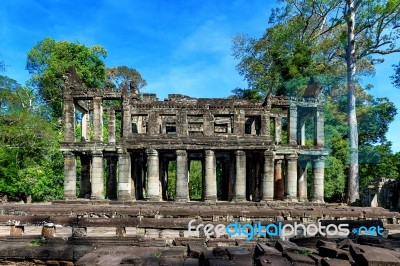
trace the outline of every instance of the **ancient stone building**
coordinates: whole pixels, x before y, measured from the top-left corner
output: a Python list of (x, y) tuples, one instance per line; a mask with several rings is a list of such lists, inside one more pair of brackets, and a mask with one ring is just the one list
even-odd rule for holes
[[(65, 76), (64, 105), (65, 141), (61, 143), (61, 149), (64, 155), (64, 196), (66, 200), (81, 198), (89, 198), (93, 200), (116, 199), (123, 201), (132, 200), (169, 200), (166, 192), (168, 185), (168, 164), (172, 161), (176, 161), (176, 186), (175, 201), (190, 201), (190, 193), (188, 187), (190, 177), (189, 170), (190, 161), (195, 160), (200, 161), (202, 166), (202, 201), (264, 201), (277, 200), (302, 201), (307, 200), (307, 163), (312, 169), (312, 200), (322, 202), (324, 193), (324, 162), (327, 152), (324, 148), (324, 130), (323, 99), (319, 94), (319, 85), (310, 84), (302, 97), (267, 97), (264, 102), (255, 100), (192, 98), (177, 94), (170, 94), (166, 100), (158, 100), (155, 94), (139, 94), (135, 88), (124, 88), (120, 90), (88, 89), (83, 87), (74, 71), (70, 70)], [(221, 179), (217, 183), (217, 171)], [(310, 140), (305, 138), (311, 134)]]

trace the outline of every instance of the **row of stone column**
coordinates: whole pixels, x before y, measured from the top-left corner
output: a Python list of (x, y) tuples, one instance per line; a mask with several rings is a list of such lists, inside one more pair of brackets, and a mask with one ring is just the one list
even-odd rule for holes
[[(262, 193), (261, 201), (271, 201), (275, 199), (295, 201), (300, 200), (307, 200), (307, 180), (305, 167), (300, 167), (298, 163), (298, 155), (288, 155), (284, 158), (286, 167), (286, 171), (282, 170), (283, 159), (275, 159), (275, 154), (271, 151), (265, 151), (264, 155), (263, 176), (261, 186)], [(153, 149), (147, 149), (147, 190), (146, 197), (150, 200), (162, 200), (162, 186), (160, 178), (160, 171), (159, 154), (157, 150)], [(135, 199), (134, 189), (132, 189), (131, 168), (131, 161), (129, 153), (120, 153), (118, 156), (118, 185), (117, 192), (119, 200), (128, 200)], [(203, 185), (205, 201), (217, 201), (217, 195), (216, 160), (215, 151), (211, 150), (205, 150), (204, 167), (204, 183)], [(189, 201), (188, 176), (188, 154), (186, 150), (176, 150), (176, 157), (177, 166), (176, 171), (176, 193), (175, 200), (180, 201)], [(233, 201), (246, 201), (246, 151), (238, 150), (234, 152), (236, 157), (235, 172), (234, 192)], [(91, 182), (91, 199), (104, 199), (104, 182), (103, 157), (102, 153), (92, 153)], [(76, 198), (76, 164), (75, 155), (70, 152), (64, 152), (64, 173), (65, 177), (64, 190), (65, 199), (72, 199)], [(313, 170), (313, 200), (322, 202), (324, 194), (324, 161), (323, 157), (316, 157), (312, 160)]]

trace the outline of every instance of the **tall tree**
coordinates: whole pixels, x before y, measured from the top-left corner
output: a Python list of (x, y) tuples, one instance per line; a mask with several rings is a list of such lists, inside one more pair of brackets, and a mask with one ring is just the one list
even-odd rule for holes
[(343, 8), (344, 17), (346, 21), (347, 31), (347, 42), (345, 48), (345, 55), (347, 70), (347, 117), (349, 125), (350, 159), (350, 164), (348, 180), (348, 203), (356, 202), (360, 198), (359, 191), (358, 141), (358, 135), (356, 109), (356, 95), (355, 91), (357, 66), (365, 59), (372, 63), (380, 62), (384, 59), (373, 57), (377, 55), (385, 55), (397, 52), (400, 52), (400, 48), (396, 46), (400, 30), (400, 1), (396, 0), (345, 0), (345, 4)]
[(100, 87), (104, 84), (106, 67), (102, 60), (106, 55), (106, 51), (103, 47), (95, 45), (89, 48), (79, 43), (72, 43), (65, 41), (56, 41), (50, 38), (45, 38), (37, 43), (28, 53), (26, 67), (32, 76), (30, 81), (32, 85), (38, 89), (40, 95), (46, 103), (50, 106), (54, 117), (61, 117), (62, 113), (62, 91), (64, 83), (63, 76), (69, 66), (74, 66), (84, 85), (88, 87)]
[[(235, 43), (234, 55), (241, 60), (238, 66), (239, 72), (244, 75), (252, 89), (258, 89), (257, 84), (280, 91), (276, 88), (282, 84), (288, 89), (287, 84), (295, 84), (298, 88), (300, 78), (315, 74), (333, 75), (335, 79), (329, 79), (326, 85), (333, 81), (339, 81), (338, 76), (345, 80), (347, 85), (347, 119), (349, 126), (348, 136), (350, 147), (350, 161), (348, 179), (348, 202), (353, 203), (359, 199), (358, 148), (358, 137), (356, 107), (356, 91), (357, 77), (362, 74), (373, 73), (375, 64), (384, 61), (380, 56), (400, 51), (396, 45), (400, 31), (400, 1), (395, 0), (283, 0), (283, 7), (277, 8), (273, 13), (270, 20), (273, 24), (260, 40), (251, 39), (246, 42), (237, 37)], [(303, 67), (296, 58), (308, 58)], [(307, 49), (296, 49), (296, 42)], [(276, 51), (278, 56), (273, 56)], [(311, 52), (308, 56), (307, 51)]]

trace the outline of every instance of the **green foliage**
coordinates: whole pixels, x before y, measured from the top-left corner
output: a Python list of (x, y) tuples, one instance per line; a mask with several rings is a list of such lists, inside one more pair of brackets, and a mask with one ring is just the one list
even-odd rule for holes
[(201, 161), (193, 160), (190, 163), (189, 184), (189, 189), (190, 199), (193, 200), (200, 200), (202, 197), (202, 166)]
[(51, 123), (43, 117), (42, 107), (37, 104), (37, 97), (31, 89), (22, 87), (13, 80), (3, 76), (0, 76), (1, 85), (0, 90), (2, 97), (0, 113), (0, 192), (13, 196), (31, 195), (34, 200), (38, 201), (55, 199), (62, 197), (63, 172), (63, 162), (62, 155), (59, 149), (60, 136)]
[(340, 194), (341, 195), (344, 191), (346, 179), (343, 162), (338, 159), (332, 156), (328, 156), (325, 161), (325, 196), (327, 199), (335, 197), (336, 198), (341, 198)]
[(106, 50), (100, 46), (93, 46), (89, 48), (81, 44), (64, 41), (57, 42), (50, 38), (45, 38), (36, 44), (28, 53), (26, 67), (29, 72), (32, 76), (30, 81), (32, 85), (38, 89), (39, 94), (50, 107), (54, 117), (61, 117), (62, 113), (62, 90), (64, 83), (63, 77), (69, 66), (74, 66), (83, 84), (88, 87), (100, 87), (104, 84), (106, 68), (102, 60), (106, 55)]
[(168, 182), (167, 195), (168, 199), (172, 200), (175, 198), (176, 192), (176, 161), (170, 161), (168, 165)]
[(391, 77), (393, 85), (397, 88), (400, 89), (400, 63), (397, 65), (393, 65), (393, 66), (395, 70), (395, 74), (392, 76)]
[(109, 87), (119, 88), (120, 87), (124, 84), (128, 85), (128, 82), (133, 82), (133, 85), (138, 89), (139, 89), (143, 87), (148, 83), (141, 76), (139, 72), (135, 69), (130, 68), (126, 66), (121, 66), (117, 67), (109, 68), (106, 71), (107, 84), (105, 84)]

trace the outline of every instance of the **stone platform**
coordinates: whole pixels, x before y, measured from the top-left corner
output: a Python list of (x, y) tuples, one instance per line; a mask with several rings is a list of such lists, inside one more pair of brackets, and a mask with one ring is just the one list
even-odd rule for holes
[[(388, 250), (397, 250), (400, 246), (395, 233), (400, 232), (400, 212), (391, 212), (382, 208), (363, 208), (332, 204), (292, 203), (282, 202), (260, 203), (242, 203), (220, 202), (209, 203), (199, 202), (180, 203), (174, 202), (148, 202), (82, 201), (63, 201), (44, 204), (0, 204), (0, 260), (34, 262), (51, 265), (115, 265), (121, 264), (136, 265), (254, 265), (290, 265), (295, 262), (322, 265), (351, 265), (344, 262), (342, 253), (364, 254), (362, 250), (383, 254), (379, 247)], [(237, 221), (241, 223), (256, 223), (260, 221), (264, 223), (290, 223), (299, 222), (303, 224), (316, 223), (321, 220), (366, 221), (379, 220), (387, 230), (388, 238), (354, 237), (351, 247), (348, 245), (344, 248), (338, 244), (344, 239), (324, 239), (328, 241), (335, 241), (335, 247), (331, 246), (329, 251), (316, 245), (316, 241), (322, 237), (290, 239), (291, 243), (276, 238), (255, 237), (248, 242), (244, 236), (209, 238), (202, 234), (188, 233), (188, 222), (195, 218), (196, 223), (227, 224)], [(354, 255), (356, 257), (346, 257), (347, 261), (363, 263), (371, 258)], [(279, 246), (297, 242), (298, 247), (288, 251)], [(391, 265), (400, 265), (393, 257), (388, 256), (396, 263)], [(373, 250), (363, 245), (375, 246)], [(398, 259), (397, 253), (392, 253)]]

